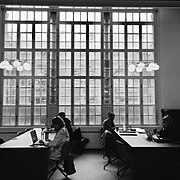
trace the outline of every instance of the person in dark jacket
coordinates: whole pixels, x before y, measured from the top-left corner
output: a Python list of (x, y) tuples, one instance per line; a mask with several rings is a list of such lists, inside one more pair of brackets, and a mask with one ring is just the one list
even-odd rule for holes
[(67, 128), (67, 129), (71, 140), (73, 131), (72, 129), (71, 122), (67, 117), (66, 119), (66, 115), (65, 112), (59, 112), (58, 116), (59, 116), (64, 120), (66, 128)]
[(170, 115), (165, 115), (162, 119), (162, 128), (158, 131), (156, 130), (155, 132), (157, 136), (164, 139), (177, 140), (179, 139), (179, 133), (176, 127), (174, 126), (172, 118)]

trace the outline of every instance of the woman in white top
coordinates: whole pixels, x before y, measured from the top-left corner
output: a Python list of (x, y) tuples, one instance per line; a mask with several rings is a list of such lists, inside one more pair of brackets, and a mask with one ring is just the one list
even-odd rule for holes
[(62, 118), (58, 116), (52, 119), (52, 124), (56, 132), (56, 134), (53, 140), (47, 142), (47, 147), (48, 145), (51, 149), (50, 150), (50, 157), (48, 158), (53, 159), (57, 159), (61, 156), (61, 152), (63, 144), (68, 141), (69, 141), (69, 134), (65, 126), (65, 124)]

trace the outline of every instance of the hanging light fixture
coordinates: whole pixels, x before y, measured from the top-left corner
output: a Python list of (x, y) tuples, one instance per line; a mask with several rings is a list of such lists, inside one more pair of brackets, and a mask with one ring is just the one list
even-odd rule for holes
[(150, 63), (144, 62), (140, 61), (142, 62), (136, 63), (131, 63), (128, 67), (128, 71), (131, 72), (136, 72), (134, 71), (138, 72), (142, 72), (144, 70), (148, 71), (146, 72), (151, 72), (155, 70), (159, 70), (159, 65), (157, 63), (151, 62)]
[(31, 70), (31, 64), (26, 61), (24, 62), (17, 60), (19, 59), (11, 60), (10, 60), (6, 58), (6, 59), (1, 62), (0, 63), (0, 67), (1, 69), (5, 69), (9, 71), (10, 71), (14, 69), (18, 70), (16, 71)]

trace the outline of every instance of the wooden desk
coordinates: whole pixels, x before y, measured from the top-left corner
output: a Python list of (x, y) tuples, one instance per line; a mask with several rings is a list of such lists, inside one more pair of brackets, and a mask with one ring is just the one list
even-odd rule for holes
[[(47, 179), (48, 163), (49, 152), (49, 148), (42, 146), (35, 146), (37, 147), (29, 146), (33, 143), (32, 142), (30, 135), (30, 131), (29, 131), (25, 133), (4, 143), (4, 144), (0, 145), (0, 179), (5, 180), (45, 180)], [(38, 137), (40, 137), (41, 128), (37, 129), (36, 129)]]
[(180, 146), (179, 144), (169, 143), (157, 143), (152, 141), (148, 141), (147, 138), (146, 134), (138, 134), (137, 132), (137, 136), (135, 136), (119, 135), (124, 142), (129, 146), (132, 153), (133, 167), (132, 166), (133, 172), (133, 180), (168, 180), (170, 179), (175, 180), (179, 180), (180, 178)]

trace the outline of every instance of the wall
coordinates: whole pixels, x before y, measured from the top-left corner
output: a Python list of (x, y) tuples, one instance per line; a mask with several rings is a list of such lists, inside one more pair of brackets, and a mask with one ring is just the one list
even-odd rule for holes
[(180, 109), (180, 79), (179, 81), (180, 75), (180, 9), (161, 8), (159, 12), (159, 54), (160, 72), (159, 70), (160, 76), (160, 86), (160, 90), (159, 94), (161, 95), (160, 106), (163, 110), (163, 108), (168, 109)]

